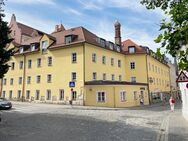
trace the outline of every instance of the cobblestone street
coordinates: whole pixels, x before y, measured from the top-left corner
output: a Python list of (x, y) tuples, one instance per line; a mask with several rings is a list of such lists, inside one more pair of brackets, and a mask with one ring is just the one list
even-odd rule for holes
[[(13, 109), (8, 111), (3, 111), (2, 116), (2, 123), (0, 123), (0, 141), (26, 141), (63, 141), (61, 140), (69, 141), (102, 141), (106, 140), (111, 141), (148, 141), (165, 140), (169, 138), (162, 137), (161, 129), (164, 128), (163, 130), (169, 130), (166, 128), (169, 118), (173, 113), (170, 112), (168, 106), (157, 105), (144, 107), (139, 107), (128, 109), (115, 109), (105, 108), (91, 107), (75, 106), (63, 105), (41, 104), (29, 103), (13, 102)], [(180, 111), (180, 109), (176, 109), (176, 113)]]

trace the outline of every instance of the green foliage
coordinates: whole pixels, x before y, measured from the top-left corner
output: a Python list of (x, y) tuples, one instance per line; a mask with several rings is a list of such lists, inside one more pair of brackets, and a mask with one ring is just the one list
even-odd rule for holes
[(0, 78), (3, 78), (4, 74), (8, 71), (9, 67), (10, 66), (6, 63), (10, 60), (10, 58), (13, 54), (13, 49), (9, 49), (9, 50), (6, 48), (8, 44), (13, 40), (8, 37), (8, 36), (10, 33), (11, 32), (8, 26), (8, 23), (4, 21), (3, 22), (3, 18), (5, 15), (3, 14), (2, 5), (4, 5), (4, 2), (1, 0), (0, 3)]
[(157, 43), (161, 43), (161, 47), (166, 49), (166, 53), (170, 54), (174, 57), (178, 57), (179, 63), (179, 68), (183, 70), (187, 70), (188, 72), (188, 57), (187, 59), (188, 53), (188, 47), (182, 50), (182, 47), (187, 45), (188, 46), (188, 0), (141, 0), (141, 4), (145, 5), (147, 9), (152, 9), (161, 8), (168, 17), (169, 15), (170, 19), (168, 20), (162, 19), (160, 25), (160, 29), (159, 29), (162, 33), (159, 35), (155, 41)]

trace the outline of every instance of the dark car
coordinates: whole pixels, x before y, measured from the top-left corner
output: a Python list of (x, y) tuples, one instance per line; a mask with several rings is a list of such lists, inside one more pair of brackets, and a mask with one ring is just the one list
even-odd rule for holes
[(0, 109), (2, 110), (7, 109), (11, 109), (12, 107), (12, 105), (10, 101), (8, 101), (4, 98), (0, 98)]

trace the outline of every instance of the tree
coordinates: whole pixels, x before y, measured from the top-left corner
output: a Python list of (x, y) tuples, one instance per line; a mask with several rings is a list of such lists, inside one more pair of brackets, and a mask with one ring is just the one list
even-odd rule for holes
[[(157, 52), (158, 56), (165, 55), (163, 54), (167, 53), (171, 54), (173, 57), (177, 57), (179, 61), (179, 68), (183, 70), (187, 70), (188, 72), (188, 0), (141, 0), (141, 4), (145, 5), (147, 9), (154, 9), (159, 8), (163, 10), (165, 14), (169, 16), (171, 18), (169, 19), (162, 19), (161, 23), (160, 24), (160, 29), (159, 29), (162, 33), (158, 35), (158, 36), (155, 40), (156, 43), (161, 43), (161, 47), (157, 49)], [(165, 47), (166, 51), (163, 53), (161, 53), (160, 49)], [(184, 47), (184, 50), (182, 50), (182, 47)]]
[(10, 60), (10, 57), (14, 54), (13, 49), (7, 49), (7, 45), (13, 40), (9, 38), (10, 31), (11, 32), (8, 26), (8, 23), (4, 21), (3, 22), (3, 17), (5, 17), (5, 14), (3, 14), (2, 6), (4, 5), (4, 1), (2, 0), (0, 0), (0, 79), (4, 77), (4, 74), (8, 71), (9, 67), (10, 66), (6, 63)]

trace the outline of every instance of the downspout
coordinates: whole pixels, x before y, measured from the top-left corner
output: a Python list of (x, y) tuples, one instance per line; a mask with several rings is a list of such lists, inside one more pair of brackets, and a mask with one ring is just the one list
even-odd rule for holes
[(22, 87), (22, 102), (25, 101), (25, 96), (24, 98), (25, 94), (25, 82), (26, 68), (26, 55), (24, 54), (23, 53), (24, 61), (23, 60), (24, 64), (22, 65), (24, 65), (23, 70), (23, 81), (22, 84), (23, 82)]
[(83, 43), (83, 106), (85, 106), (85, 101), (84, 98), (85, 100), (84, 94), (85, 96), (85, 43)]
[(114, 108), (116, 108), (116, 104), (115, 93), (115, 87), (113, 87), (113, 91), (114, 101)]
[(149, 104), (151, 105), (151, 101), (150, 90), (149, 82), (148, 71), (148, 66), (147, 53), (145, 57), (146, 57), (146, 67), (147, 77), (148, 91)]
[(0, 79), (1, 85), (0, 93), (0, 97), (2, 97), (3, 84), (3, 79), (4, 78)]

